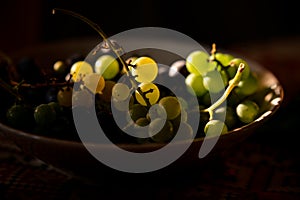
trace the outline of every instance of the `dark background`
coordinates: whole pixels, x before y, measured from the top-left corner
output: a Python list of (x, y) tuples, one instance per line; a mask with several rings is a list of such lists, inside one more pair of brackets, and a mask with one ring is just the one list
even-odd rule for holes
[(210, 44), (214, 42), (223, 47), (226, 47), (233, 44), (242, 44), (248, 42), (263, 42), (275, 38), (290, 37), (299, 35), (299, 23), (298, 8), (293, 1), (289, 0), (279, 1), (248, 0), (244, 1), (235, 0), (223, 1), (216, 0), (212, 1), (203, 0), (197, 1), (186, 0), (182, 1), (163, 1), (159, 0), (137, 1), (112, 1), (86, 0), (82, 1), (76, 0), (71, 1), (69, 0), (33, 0), (25, 1), (11, 0), (1, 2), (0, 23), (0, 50), (9, 53), (24, 47), (33, 45), (44, 42), (49, 42), (60, 39), (84, 36), (97, 36), (97, 33), (85, 23), (73, 17), (60, 13), (52, 15), (51, 10), (54, 8), (61, 8), (71, 10), (81, 14), (99, 25), (105, 31), (108, 36), (130, 29), (147, 26), (155, 26), (173, 29), (183, 33), (202, 43)]

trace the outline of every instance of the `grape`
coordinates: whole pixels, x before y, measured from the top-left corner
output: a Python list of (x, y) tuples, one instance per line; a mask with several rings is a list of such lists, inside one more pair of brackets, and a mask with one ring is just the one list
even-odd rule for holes
[(204, 95), (207, 91), (203, 84), (203, 79), (202, 75), (197, 74), (193, 73), (190, 73), (185, 79), (185, 83), (187, 86), (187, 90), (193, 94), (194, 94), (199, 97)]
[(244, 69), (242, 73), (242, 77), (241, 80), (243, 80), (247, 78), (249, 76), (250, 72), (250, 68), (247, 62), (244, 60), (240, 58), (235, 58), (231, 60), (230, 63), (230, 67), (228, 68), (233, 67), (235, 70), (236, 72), (238, 68), (241, 63), (245, 64), (244, 65)]
[(212, 137), (210, 136), (214, 137), (212, 136), (218, 136), (219, 134), (223, 134), (227, 132), (228, 132), (228, 128), (226, 124), (222, 121), (221, 120), (213, 119), (214, 120), (209, 120), (206, 124), (204, 128), (204, 132), (206, 135), (207, 136)]
[(146, 56), (141, 56), (143, 57), (139, 57), (131, 64), (135, 66), (136, 67), (132, 67), (131, 70), (132, 75), (134, 76), (136, 81), (142, 83), (149, 83), (153, 81), (157, 77), (158, 73), (158, 66), (156, 62), (151, 58)]
[(234, 56), (230, 54), (217, 52), (215, 55), (215, 58), (225, 67), (229, 66), (230, 62), (234, 57)]
[(234, 56), (230, 54), (225, 53), (221, 53), (219, 52), (215, 54), (216, 61), (217, 60), (225, 67), (224, 71), (225, 70), (228, 76), (228, 79), (232, 79), (235, 76), (237, 69), (236, 67), (231, 67), (230, 65), (230, 61), (234, 59)]
[(65, 62), (61, 60), (57, 60), (53, 65), (53, 69), (54, 71), (56, 76), (60, 78), (62, 78), (66, 76), (68, 72), (69, 69)]
[[(160, 96), (160, 91), (156, 84), (152, 83), (141, 83), (139, 86), (140, 90), (145, 94), (145, 96), (148, 100), (151, 105), (155, 104), (158, 100)], [(137, 89), (135, 92), (135, 97), (138, 102), (142, 105), (147, 106), (147, 104), (146, 102), (140, 93), (139, 93)]]
[(211, 99), (211, 95), (210, 92), (206, 92), (203, 96), (202, 94), (201, 101), (201, 103), (206, 106), (210, 106), (212, 103)]
[(72, 105), (72, 88), (67, 86), (65, 86), (59, 90), (57, 94), (57, 100), (60, 105), (66, 107), (71, 107)]
[(258, 87), (258, 80), (256, 76), (251, 72), (247, 78), (246, 79), (242, 79), (239, 83), (237, 87), (235, 88), (235, 92), (240, 96), (248, 96), (253, 94), (257, 91)]
[(101, 93), (105, 86), (105, 80), (103, 76), (99, 74), (95, 73), (89, 73), (91, 74), (87, 74), (83, 79), (83, 86), (84, 86), (89, 89), (92, 93), (96, 94), (97, 93)]
[[(225, 124), (226, 124), (228, 129), (231, 129), (237, 124), (238, 120), (236, 113), (232, 107), (228, 106), (224, 107), (223, 106), (218, 108), (214, 111), (214, 119), (224, 120), (225, 118)], [(226, 111), (226, 115), (225, 113)]]
[(36, 122), (37, 125), (41, 127), (49, 127), (55, 121), (56, 117), (56, 113), (52, 106), (51, 106), (47, 104), (41, 104), (37, 106), (34, 111), (34, 118)]
[(9, 108), (6, 113), (6, 117), (8, 124), (16, 128), (25, 129), (32, 128), (30, 127), (34, 125), (33, 111), (31, 107), (23, 104), (15, 104)]
[(144, 106), (140, 104), (134, 104), (134, 106), (133, 104), (129, 110), (129, 113), (131, 118), (134, 122), (140, 118), (142, 118), (146, 117), (146, 116), (148, 112), (147, 108)]
[(125, 100), (129, 97), (130, 93), (130, 89), (129, 88), (126, 84), (122, 83), (116, 83), (113, 88), (112, 91), (112, 97), (119, 101), (121, 101)]
[(135, 121), (135, 123), (138, 127), (139, 126), (143, 127), (148, 125), (150, 122), (146, 117), (142, 117), (138, 119)]
[(198, 50), (192, 52), (187, 56), (186, 61), (186, 67), (189, 72), (192, 73), (199, 75), (203, 75), (210, 71), (214, 70), (216, 66), (216, 63), (212, 62), (208, 62), (209, 56), (206, 52)]
[(109, 80), (114, 78), (120, 71), (120, 66), (118, 61), (112, 56), (107, 54), (108, 55), (103, 55), (101, 56), (96, 60), (94, 68), (96, 73), (101, 74), (104, 78), (105, 80)]
[(72, 80), (76, 82), (82, 80), (82, 78), (88, 74), (93, 73), (93, 69), (91, 65), (87, 62), (83, 61), (77, 61), (71, 66), (70, 73), (72, 76)]
[(163, 106), (159, 104), (155, 104), (151, 106), (147, 114), (147, 118), (150, 120), (153, 120), (157, 118), (166, 119), (167, 119), (167, 115), (165, 110)]
[(148, 131), (151, 138), (154, 142), (163, 143), (169, 142), (174, 136), (173, 126), (171, 122), (169, 120), (165, 121), (166, 120), (158, 118), (150, 122)]
[(237, 105), (236, 110), (237, 115), (240, 121), (244, 123), (249, 123), (255, 120), (256, 116), (257, 116), (259, 111), (259, 107), (256, 102), (255, 102), (251, 100), (247, 100), (247, 99), (241, 102), (241, 103)]
[(183, 109), (182, 109), (180, 114), (174, 119), (170, 120), (172, 122), (174, 129), (174, 130), (178, 130), (178, 129), (181, 124), (182, 123), (186, 123), (188, 119), (187, 111)]
[(167, 119), (170, 120), (174, 119), (180, 115), (181, 111), (181, 106), (177, 98), (173, 96), (165, 96), (159, 100), (159, 105), (163, 106), (165, 110), (167, 115)]
[(217, 93), (225, 89), (226, 85), (225, 84), (227, 83), (226, 76), (222, 75), (218, 70), (214, 70), (209, 72), (203, 77), (203, 85), (207, 91), (214, 93)]
[(48, 105), (51, 106), (55, 111), (57, 116), (58, 115), (59, 115), (63, 113), (63, 109), (62, 106), (60, 106), (58, 102), (49, 102)]

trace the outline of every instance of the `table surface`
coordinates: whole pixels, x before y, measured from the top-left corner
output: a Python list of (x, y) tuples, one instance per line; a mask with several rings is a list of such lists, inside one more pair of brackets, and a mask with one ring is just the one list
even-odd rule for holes
[(284, 104), (272, 118), (267, 122), (265, 126), (260, 128), (252, 135), (244, 141), (230, 148), (225, 152), (212, 158), (202, 168), (196, 168), (189, 172), (181, 171), (176, 174), (155, 177), (156, 182), (149, 181), (127, 182), (118, 182), (118, 180), (107, 182), (101, 180), (97, 183), (90, 183), (75, 179), (24, 153), (4, 138), (0, 138), (0, 199), (92, 199), (96, 197), (102, 199), (119, 199), (123, 198), (140, 199), (237, 199), (286, 199), (300, 199), (300, 159), (299, 155), (300, 149), (297, 138), (298, 131), (294, 130), (299, 118), (297, 114), (300, 108), (297, 104), (300, 100), (299, 82), (298, 78), (300, 74), (300, 58), (297, 54), (300, 46), (300, 39), (291, 39), (266, 41), (262, 44), (245, 44), (229, 48), (259, 62), (274, 73), (283, 85), (285, 92)]

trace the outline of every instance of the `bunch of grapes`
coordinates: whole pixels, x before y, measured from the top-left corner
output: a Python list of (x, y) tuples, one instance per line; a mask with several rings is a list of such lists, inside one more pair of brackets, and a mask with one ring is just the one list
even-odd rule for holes
[(228, 53), (217, 52), (215, 44), (214, 43), (210, 54), (202, 51), (193, 51), (186, 57), (185, 66), (188, 72), (186, 76), (186, 84), (189, 90), (193, 92), (197, 95), (199, 102), (199, 109), (202, 115), (203, 115), (200, 122), (200, 128), (203, 132), (202, 136), (208, 135), (213, 136), (220, 133), (223, 134), (233, 129), (249, 123), (255, 120), (259, 113), (259, 104), (251, 97), (258, 91), (258, 78), (255, 72), (251, 71), (250, 67), (244, 59), (234, 56)]
[[(225, 134), (229, 131), (250, 123), (256, 119), (260, 111), (259, 103), (252, 98), (258, 89), (258, 78), (245, 60), (226, 53), (218, 52), (214, 43), (210, 53), (198, 50), (189, 53), (185, 59), (175, 61), (167, 68), (160, 70), (157, 60), (148, 55), (139, 55), (127, 57), (123, 50), (116, 41), (109, 40), (101, 30), (86, 19), (71, 12), (64, 11), (87, 22), (100, 33), (104, 41), (98, 45), (96, 49), (88, 59), (83, 55), (77, 54), (64, 60), (57, 60), (50, 69), (38, 66), (33, 58), (24, 58), (7, 71), (9, 75), (9, 79), (1, 77), (1, 86), (15, 98), (8, 107), (4, 121), (12, 127), (33, 133), (74, 140), (79, 140), (72, 113), (74, 109), (81, 110), (88, 118), (91, 111), (96, 110), (96, 116), (107, 137), (116, 143), (169, 143), (175, 137), (179, 129), (184, 132), (178, 140), (192, 139), (196, 137), (213, 136)], [(184, 84), (173, 84), (174, 89), (185, 90), (198, 99), (196, 104), (180, 96), (176, 96), (172, 89), (165, 86), (158, 81), (167, 70), (168, 78), (175, 79), (180, 75), (184, 78)], [(194, 114), (200, 114), (200, 120), (195, 122), (188, 117)], [(198, 130), (194, 129), (191, 123), (198, 123)]]

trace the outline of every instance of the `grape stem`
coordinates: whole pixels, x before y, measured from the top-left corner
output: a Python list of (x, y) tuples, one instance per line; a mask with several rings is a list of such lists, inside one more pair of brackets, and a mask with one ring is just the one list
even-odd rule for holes
[(229, 84), (224, 93), (216, 102), (209, 107), (203, 110), (200, 111), (203, 112), (208, 112), (210, 116), (209, 120), (212, 120), (213, 118), (213, 111), (218, 107), (226, 100), (228, 96), (231, 92), (239, 83), (241, 79), (243, 70), (244, 70), (245, 66), (245, 64), (241, 62), (236, 73), (234, 77), (234, 78), (229, 81)]

